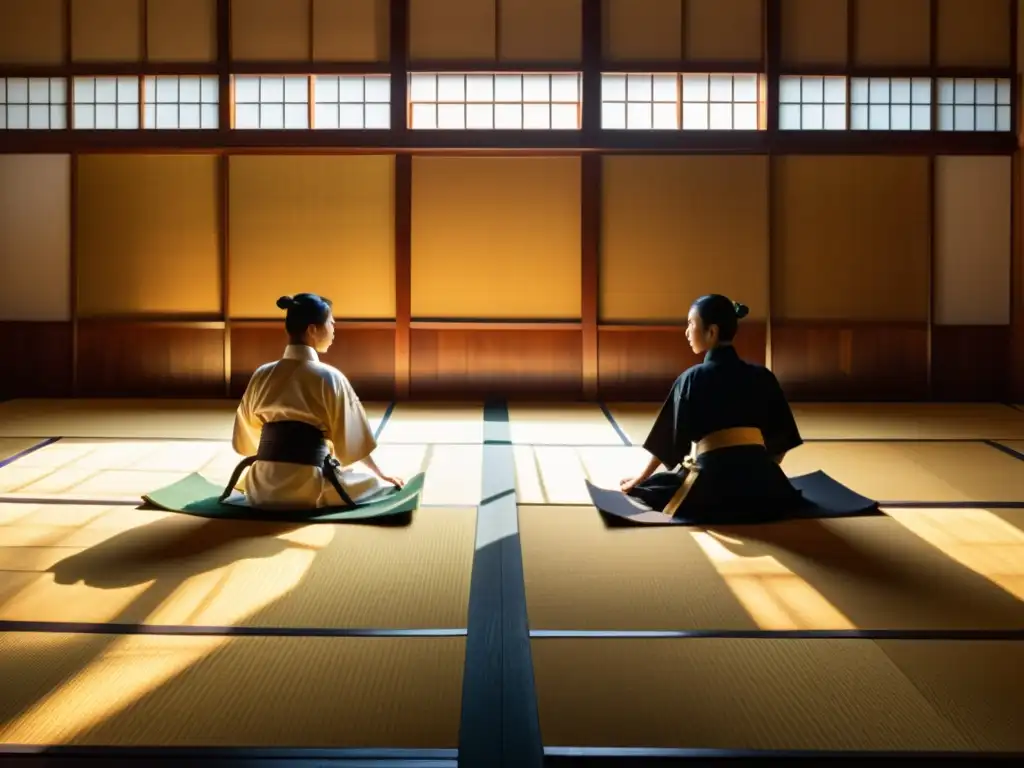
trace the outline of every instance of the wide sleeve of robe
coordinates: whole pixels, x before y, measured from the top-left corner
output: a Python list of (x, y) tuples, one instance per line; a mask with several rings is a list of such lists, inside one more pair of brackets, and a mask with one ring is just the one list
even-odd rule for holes
[(646, 450), (670, 470), (674, 469), (690, 454), (693, 441), (693, 435), (690, 417), (690, 405), (689, 396), (691, 385), (691, 377), (685, 373), (678, 377), (663, 404), (643, 445)]
[(764, 388), (765, 394), (762, 411), (760, 428), (765, 441), (766, 448), (770, 456), (779, 456), (803, 444), (802, 439), (791, 408), (778, 380), (771, 371), (764, 369)]
[(254, 415), (252, 405), (252, 389), (250, 386), (243, 395), (235, 414), (232, 438), (232, 449), (241, 456), (252, 456), (256, 454), (261, 432), (261, 425)]
[(342, 466), (348, 466), (369, 457), (377, 445), (372, 429), (360, 400), (351, 384), (341, 373), (332, 377), (330, 385), (326, 381), (324, 386), (332, 386), (334, 391), (326, 393), (330, 406), (331, 418), (328, 428), (328, 437), (334, 445), (335, 455)]

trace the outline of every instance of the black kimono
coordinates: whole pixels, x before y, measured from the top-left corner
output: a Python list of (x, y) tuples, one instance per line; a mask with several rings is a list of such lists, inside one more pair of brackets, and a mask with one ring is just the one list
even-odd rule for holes
[[(589, 487), (595, 504), (600, 510), (638, 522), (683, 523), (745, 523), (792, 517), (828, 517), (878, 513), (876, 504), (819, 472), (790, 480), (779, 465), (780, 457), (803, 443), (789, 404), (774, 374), (764, 366), (744, 362), (730, 344), (708, 351), (703, 362), (692, 367), (677, 378), (643, 446), (671, 471), (657, 473), (634, 487), (627, 495), (643, 503), (642, 509), (617, 492)], [(686, 467), (672, 472), (690, 456), (693, 443), (737, 427), (761, 437), (756, 444), (732, 445), (697, 454), (693, 462), (699, 468), (679, 507), (668, 515), (662, 513), (690, 474)]]

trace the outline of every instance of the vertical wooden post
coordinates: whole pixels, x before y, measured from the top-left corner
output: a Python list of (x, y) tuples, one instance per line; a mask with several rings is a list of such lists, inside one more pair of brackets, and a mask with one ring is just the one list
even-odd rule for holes
[(778, 133), (779, 76), (781, 60), (781, 0), (765, 0), (763, 22), (763, 58), (765, 75), (763, 84), (765, 131), (769, 134), (766, 176), (766, 190), (768, 211), (767, 226), (768, 294), (765, 321), (765, 361), (767, 367), (773, 368), (773, 338), (772, 329), (774, 272), (776, 192), (775, 185), (775, 160), (771, 148), (777, 144), (774, 140)]
[[(398, 401), (410, 397), (411, 307), (412, 155), (400, 151), (395, 157), (394, 196), (395, 322), (394, 396)], [(408, 31), (408, 0), (390, 0), (390, 48), (391, 128), (401, 144), (407, 130), (409, 36)]]
[[(584, 152), (581, 158), (581, 321), (582, 347), (582, 392), (585, 400), (598, 400), (600, 395), (599, 378), (599, 338), (598, 334), (599, 302), (599, 258), (600, 252), (602, 155), (598, 152)], [(588, 145), (596, 145), (601, 129), (601, 67), (603, 34), (600, 2), (589, 2), (583, 4), (582, 33), (582, 119), (581, 130)]]

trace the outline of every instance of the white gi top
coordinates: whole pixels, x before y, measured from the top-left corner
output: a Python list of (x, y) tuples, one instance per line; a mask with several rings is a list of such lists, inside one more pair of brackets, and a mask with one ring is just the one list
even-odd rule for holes
[[(253, 456), (257, 452), (262, 425), (272, 421), (301, 421), (320, 428), (329, 442), (328, 447), (343, 467), (338, 475), (342, 485), (355, 503), (391, 485), (367, 471), (356, 471), (349, 466), (367, 458), (376, 447), (376, 440), (359, 398), (347, 378), (337, 369), (320, 361), (316, 351), (306, 345), (290, 345), (286, 347), (282, 360), (262, 365), (253, 374), (236, 412), (232, 441), (233, 450), (244, 456)], [(339, 506), (344, 503), (331, 483), (323, 476), (323, 468), (278, 462), (258, 461), (250, 467), (241, 484), (248, 504), (253, 506), (296, 508)]]

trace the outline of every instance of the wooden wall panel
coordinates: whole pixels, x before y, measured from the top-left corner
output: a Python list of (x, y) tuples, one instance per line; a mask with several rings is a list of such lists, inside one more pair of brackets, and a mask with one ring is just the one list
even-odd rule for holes
[(64, 58), (64, 25), (63, 0), (5, 0), (3, 4), (3, 21), (0, 25), (0, 64), (41, 65), (60, 64)]
[(781, 12), (782, 62), (789, 65), (845, 64), (848, 58), (847, 47), (847, 0), (781, 0)]
[[(389, 327), (373, 328), (348, 327), (340, 323), (336, 328), (334, 343), (326, 355), (320, 356), (324, 362), (336, 367), (348, 377), (362, 400), (391, 399), (394, 395), (394, 329)], [(231, 329), (231, 392), (234, 397), (240, 397), (253, 373), (260, 365), (280, 359), (288, 342), (282, 324), (254, 323), (234, 323)]]
[(582, 55), (582, 5), (585, 0), (502, 0), (498, 5), (498, 58), (505, 61), (579, 62)]
[(217, 31), (216, 0), (146, 0), (147, 60), (157, 62), (211, 62), (217, 60)]
[(764, 156), (661, 156), (617, 155), (603, 158), (603, 191), (600, 275), (599, 314), (601, 322), (685, 322), (692, 301), (706, 293), (722, 293), (749, 306), (753, 320), (768, 316), (768, 159)]
[(0, 399), (23, 397), (69, 397), (72, 393), (72, 326), (70, 322), (0, 322), (0, 356), (4, 361), (3, 373), (0, 377)]
[(642, 3), (635, 0), (602, 0), (603, 23), (602, 28), (604, 58), (609, 61), (622, 60), (680, 60), (683, 55), (683, 0), (646, 0)]
[(948, 156), (935, 158), (935, 256), (934, 279), (934, 322), (939, 325), (1009, 325), (1011, 308), (1012, 192), (1012, 158), (1007, 156)]
[(310, 59), (310, 3), (306, 0), (231, 0), (231, 56), (233, 60), (278, 61), (303, 61)]
[(143, 0), (71, 0), (71, 53), (73, 61), (84, 62), (136, 62), (142, 59), (142, 42), (144, 37), (143, 18)]
[(412, 317), (422, 319), (581, 319), (581, 166), (580, 157), (417, 157), (413, 158), (412, 213)]
[(928, 331), (926, 323), (773, 321), (771, 345), (773, 370), (790, 398), (810, 400), (906, 400), (925, 399), (928, 388)]
[(448, 399), (505, 396), (512, 398), (549, 400), (580, 399), (582, 395), (582, 337), (579, 328), (526, 330), (520, 329), (499, 330), (432, 327), (413, 327), (411, 334), (410, 394), (413, 399)]
[(1011, 51), (1011, 2), (1016, 0), (938, 0), (937, 35), (937, 63), (941, 66), (975, 66), (1006, 67), (1013, 66)]
[[(607, 327), (599, 330), (599, 396), (604, 400), (635, 401), (663, 400), (676, 376), (703, 359), (693, 353), (686, 339), (684, 328), (639, 328)], [(747, 361), (764, 365), (766, 356), (766, 323), (746, 320), (741, 325), (735, 344), (738, 353)]]
[(0, 155), (0, 288), (0, 320), (37, 321), (70, 321), (71, 302), (70, 157), (66, 155)]
[(932, 399), (943, 401), (1005, 401), (1009, 396), (1009, 383), (1010, 327), (1006, 325), (986, 326), (979, 325), (955, 326), (934, 326), (932, 333)]
[(389, 23), (389, 0), (312, 0), (312, 53), (314, 61), (370, 61), (377, 62), (388, 61), (390, 54)]
[(745, 62), (756, 63), (762, 61), (763, 49), (763, 0), (686, 0), (684, 28), (685, 32), (684, 52), (687, 60), (700, 62), (715, 61)]
[(84, 317), (122, 314), (221, 316), (221, 292), (217, 158), (213, 155), (123, 155), (85, 155), (78, 157), (76, 220), (76, 248), (79, 315)]
[(928, 320), (931, 224), (928, 158), (923, 156), (801, 156), (774, 157), (773, 195), (772, 318), (792, 320), (879, 321), (924, 321)]
[(79, 396), (144, 397), (221, 397), (225, 391), (224, 350), (225, 333), (222, 324), (156, 323), (121, 321), (81, 321), (78, 328), (78, 356), (77, 379)]
[(280, 295), (312, 291), (333, 299), (336, 318), (387, 319), (395, 318), (394, 157), (389, 155), (279, 156), (236, 155), (230, 158), (229, 236), (230, 240), (229, 313), (231, 318), (274, 318), (281, 314), (275, 303)]
[(409, 0), (409, 55), (411, 60), (494, 60), (497, 54), (496, 45), (497, 15), (496, 0)]
[(856, 21), (854, 63), (864, 66), (928, 66), (930, 57), (930, 18), (931, 0), (850, 0), (855, 3)]

